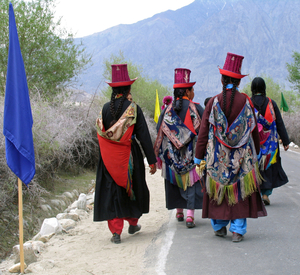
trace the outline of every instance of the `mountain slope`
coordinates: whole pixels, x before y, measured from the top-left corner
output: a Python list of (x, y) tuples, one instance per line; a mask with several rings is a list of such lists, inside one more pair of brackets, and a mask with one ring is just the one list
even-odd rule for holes
[(192, 70), (191, 79), (198, 82), (195, 87), (196, 95), (202, 99), (209, 95), (215, 94), (220, 91), (220, 77), (217, 66), (223, 67), (227, 51), (245, 56), (242, 72), (250, 77), (242, 81), (242, 86), (257, 75), (265, 74), (272, 77), (276, 81), (288, 85), (287, 78), (286, 62), (291, 62), (292, 51), (299, 51), (300, 33), (299, 19), (300, 1), (288, 0), (226, 0), (197, 0), (189, 5), (175, 11), (167, 11), (130, 25), (119, 25), (104, 31), (82, 38), (83, 42), (87, 47), (88, 52), (93, 53), (94, 66), (82, 76), (83, 88), (88, 92), (93, 92), (101, 81), (104, 83), (102, 78), (104, 58), (108, 58), (111, 54), (118, 55), (120, 50), (124, 53), (125, 57), (137, 64), (142, 65), (145, 73), (151, 77), (171, 87), (173, 83), (174, 71), (175, 67), (186, 67)]

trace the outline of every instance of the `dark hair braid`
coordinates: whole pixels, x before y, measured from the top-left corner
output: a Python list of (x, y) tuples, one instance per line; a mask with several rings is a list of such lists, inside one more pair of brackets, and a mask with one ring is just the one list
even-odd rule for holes
[[(188, 88), (178, 88), (174, 89), (174, 93), (173, 108), (176, 112), (179, 112), (182, 108), (183, 97), (186, 91), (186, 89), (190, 90), (191, 92), (192, 88), (192, 87)], [(179, 104), (176, 104), (176, 103), (178, 96), (179, 98)]]
[[(223, 111), (226, 117), (230, 117), (229, 116), (231, 112), (234, 99), (234, 98), (238, 84), (239, 86), (240, 80), (241, 79), (232, 78), (228, 76), (222, 75), (223, 87), (223, 94), (222, 92), (223, 100)], [(231, 83), (233, 84), (233, 88), (231, 89), (231, 93), (229, 110), (226, 109), (227, 104), (226, 90), (226, 86)]]
[[(113, 118), (113, 120), (110, 124), (110, 127), (114, 124), (116, 123), (118, 117), (121, 112), (123, 105), (124, 102), (130, 90), (131, 86), (122, 86), (120, 87), (113, 87), (112, 89), (113, 91), (111, 96), (110, 107), (110, 111)], [(116, 112), (115, 109), (115, 105), (116, 95), (118, 94), (122, 94), (122, 96), (118, 105), (117, 110)]]
[(230, 77), (223, 75), (222, 74), (223, 88), (223, 94), (222, 92), (223, 100), (223, 111), (225, 114), (225, 116), (227, 112), (226, 111), (226, 87), (230, 82)]
[[(180, 88), (176, 88), (175, 87), (174, 92), (173, 109), (177, 112), (179, 112), (182, 108), (182, 98), (184, 94), (185, 90)], [(179, 104), (176, 104), (177, 100), (178, 96), (179, 98)]]
[(233, 87), (231, 93), (230, 102), (229, 113), (227, 115), (229, 116), (231, 113), (233, 103), (235, 94), (236, 92), (237, 86), (239, 85), (240, 81), (239, 79), (233, 78), (232, 77), (232, 81)]

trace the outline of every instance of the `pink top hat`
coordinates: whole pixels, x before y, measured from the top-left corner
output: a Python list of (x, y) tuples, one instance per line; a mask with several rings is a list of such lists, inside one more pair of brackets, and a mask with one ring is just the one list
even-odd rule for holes
[(128, 86), (132, 85), (137, 78), (133, 79), (130, 79), (129, 76), (127, 68), (127, 64), (113, 64), (115, 65), (111, 65), (112, 69), (112, 82), (105, 82), (108, 84), (112, 87)]
[(189, 82), (190, 80), (190, 75), (191, 71), (189, 69), (181, 68), (176, 68), (175, 71), (175, 78), (173, 88), (188, 88), (194, 86), (196, 82)]
[(242, 62), (244, 58), (243, 56), (238, 55), (231, 53), (227, 53), (227, 55), (223, 69), (222, 69), (219, 67), (220, 74), (224, 75), (238, 79), (240, 79), (248, 75), (242, 75), (241, 72)]

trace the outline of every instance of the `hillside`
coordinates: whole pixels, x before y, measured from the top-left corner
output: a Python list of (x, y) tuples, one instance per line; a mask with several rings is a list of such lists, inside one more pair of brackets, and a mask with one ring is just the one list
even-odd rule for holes
[(173, 73), (175, 67), (186, 67), (192, 70), (191, 80), (197, 81), (195, 88), (198, 100), (203, 99), (207, 96), (218, 93), (220, 89), (220, 77), (217, 66), (223, 66), (227, 52), (232, 52), (245, 56), (242, 73), (249, 74), (249, 78), (245, 78), (241, 84), (244, 85), (257, 75), (265, 74), (271, 77), (288, 88), (286, 62), (292, 62), (291, 56), (293, 51), (299, 51), (300, 33), (299, 19), (300, 1), (290, 0), (196, 0), (189, 5), (175, 11), (167, 11), (130, 25), (119, 25), (98, 33), (82, 38), (82, 42), (86, 45), (88, 52), (93, 53), (93, 60), (94, 66), (81, 76), (82, 88), (89, 93), (93, 93), (100, 82), (105, 82), (102, 76), (103, 68), (103, 58), (109, 58), (111, 54), (118, 55), (120, 50), (124, 53), (125, 57), (142, 66), (147, 75), (171, 87), (173, 83)]

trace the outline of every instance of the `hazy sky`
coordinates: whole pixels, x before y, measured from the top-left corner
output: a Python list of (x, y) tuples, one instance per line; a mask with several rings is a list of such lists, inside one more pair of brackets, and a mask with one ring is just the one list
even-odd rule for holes
[(55, 12), (57, 18), (63, 16), (62, 25), (73, 33), (77, 37), (81, 37), (102, 31), (116, 25), (123, 24), (131, 24), (144, 19), (151, 17), (156, 14), (168, 10), (176, 10), (193, 2), (195, 0), (87, 0), (83, 1), (75, 0), (57, 0), (57, 4)]

